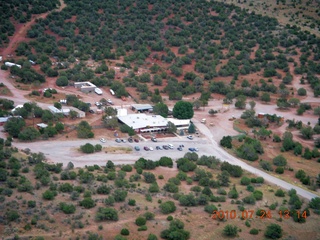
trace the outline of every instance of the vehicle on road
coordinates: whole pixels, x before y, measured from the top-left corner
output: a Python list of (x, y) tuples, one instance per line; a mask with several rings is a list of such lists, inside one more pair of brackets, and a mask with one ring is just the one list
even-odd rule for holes
[(149, 147), (149, 150), (152, 151), (153, 151), (153, 147)]
[(103, 104), (99, 102), (95, 102), (95, 104), (97, 107), (101, 107), (102, 105)]
[(173, 149), (175, 147), (171, 144), (166, 145), (169, 147), (167, 148)]
[(121, 140), (120, 138), (116, 138), (115, 140), (118, 144), (119, 142), (120, 144)]
[(194, 149), (195, 152), (199, 152), (199, 150), (196, 146)]
[(103, 92), (102, 91), (100, 88), (95, 88), (95, 90), (94, 90), (96, 94), (101, 95), (102, 95)]
[(163, 149), (168, 150), (170, 148), (166, 145), (163, 145)]
[(190, 151), (193, 152), (195, 151), (195, 148), (191, 147), (187, 149)]
[(113, 103), (111, 99), (107, 99), (107, 103), (111, 105), (113, 105)]
[(157, 141), (156, 137), (152, 137), (151, 139), (153, 142), (157, 142)]
[(105, 143), (106, 141), (103, 137), (102, 139), (101, 137), (100, 142)]
[(90, 113), (94, 114), (95, 113), (94, 110), (90, 109), (89, 112)]
[(163, 147), (161, 146), (156, 146), (156, 150), (163, 150)]
[(187, 137), (190, 141), (191, 139), (192, 141), (193, 137), (192, 135), (188, 135)]
[(149, 147), (145, 146), (144, 149), (145, 151), (149, 151)]
[(184, 149), (182, 147), (178, 147), (177, 150), (182, 151)]
[(139, 142), (139, 139), (136, 139), (135, 137), (134, 142)]
[(140, 147), (139, 146), (135, 146), (134, 148), (136, 151), (140, 151)]
[(125, 139), (121, 139), (121, 142), (125, 143), (127, 141)]
[(133, 142), (133, 140), (130, 136), (130, 138), (128, 138), (128, 142), (131, 143)]

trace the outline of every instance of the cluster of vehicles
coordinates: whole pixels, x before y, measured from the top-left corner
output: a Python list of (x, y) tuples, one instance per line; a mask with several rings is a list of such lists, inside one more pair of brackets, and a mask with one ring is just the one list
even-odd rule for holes
[[(117, 138), (114, 140), (118, 143), (126, 143), (127, 141), (130, 143), (134, 143), (132, 142), (138, 143), (140, 140), (136, 138), (130, 137), (127, 140), (122, 138)], [(167, 150), (174, 149), (174, 145), (172, 144), (167, 144), (163, 145), (159, 145), (155, 147), (155, 150)], [(196, 147), (191, 147), (187, 149), (189, 150), (188, 151), (194, 152), (198, 152), (200, 150)], [(149, 146), (145, 146), (142, 148), (146, 151), (153, 151), (154, 149), (153, 147)], [(185, 146), (182, 144), (180, 144), (177, 148), (177, 150), (182, 151), (184, 150)], [(142, 149), (138, 146), (133, 147), (136, 151), (140, 151)], [(155, 142), (159, 141), (154, 137), (153, 138), (152, 136), (151, 141)], [(107, 141), (103, 138), (102, 138), (99, 140), (103, 143), (105, 143)], [(193, 139), (192, 135), (187, 136), (187, 138), (191, 140)]]

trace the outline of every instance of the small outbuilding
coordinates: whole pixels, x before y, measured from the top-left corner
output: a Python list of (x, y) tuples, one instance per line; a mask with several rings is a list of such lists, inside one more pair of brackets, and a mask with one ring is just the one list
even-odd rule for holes
[(97, 87), (95, 86), (97, 85), (95, 85), (90, 82), (75, 82), (74, 84), (75, 88), (80, 88), (78, 89), (82, 90), (80, 91), (85, 93), (94, 92)]
[(152, 106), (149, 104), (132, 104), (131, 107), (133, 111), (138, 112), (152, 112), (153, 110), (153, 106)]

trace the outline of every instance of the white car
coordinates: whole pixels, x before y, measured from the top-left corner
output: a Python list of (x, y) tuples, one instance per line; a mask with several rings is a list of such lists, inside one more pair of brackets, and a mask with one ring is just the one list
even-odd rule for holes
[(174, 147), (172, 144), (168, 144), (168, 147), (171, 149), (175, 148)]
[(193, 136), (192, 135), (188, 135), (187, 138), (191, 140), (193, 139)]
[(148, 150), (153, 151), (153, 148), (151, 147), (148, 148), (150, 149)]
[(103, 137), (102, 139), (101, 137), (100, 142), (105, 143), (106, 141)]

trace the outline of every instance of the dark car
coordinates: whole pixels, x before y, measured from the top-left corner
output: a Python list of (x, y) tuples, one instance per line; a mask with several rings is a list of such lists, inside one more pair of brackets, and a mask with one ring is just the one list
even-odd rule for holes
[(182, 147), (178, 147), (177, 150), (182, 151), (183, 150)]
[(139, 139), (134, 139), (134, 142), (139, 142)]
[(114, 140), (118, 143), (122, 142), (121, 141), (121, 139), (117, 138)]
[(128, 138), (128, 142), (131, 143), (133, 142), (133, 139), (132, 138)]
[(154, 137), (151, 138), (151, 139), (153, 142), (157, 142), (157, 139)]
[(163, 149), (168, 150), (170, 148), (166, 145), (163, 145)]
[(145, 151), (149, 151), (149, 147), (145, 146), (144, 149)]
[(188, 149), (189, 151), (194, 152), (195, 150), (195, 148), (192, 148), (192, 147)]
[(91, 114), (95, 113), (94, 110), (90, 109), (89, 112), (89, 113), (93, 113)]
[(156, 150), (161, 150), (164, 149), (160, 146), (156, 146)]

